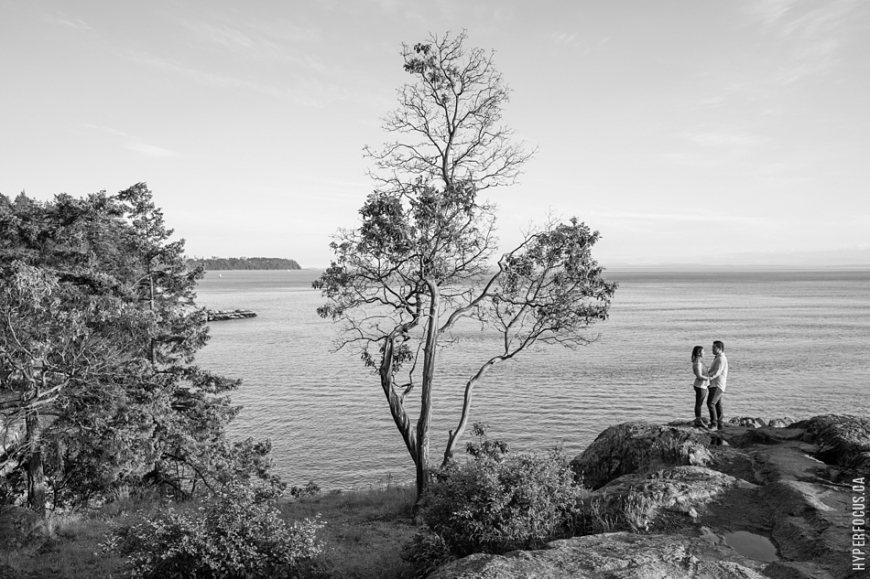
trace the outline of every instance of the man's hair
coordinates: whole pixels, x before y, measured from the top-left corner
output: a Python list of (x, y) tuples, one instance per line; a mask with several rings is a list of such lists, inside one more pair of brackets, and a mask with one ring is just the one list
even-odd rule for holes
[(713, 346), (718, 348), (719, 350), (724, 352), (725, 350), (724, 342), (717, 340), (713, 342)]

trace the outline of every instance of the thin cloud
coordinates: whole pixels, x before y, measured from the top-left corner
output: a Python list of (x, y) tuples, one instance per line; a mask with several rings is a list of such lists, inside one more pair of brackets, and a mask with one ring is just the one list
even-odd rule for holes
[(709, 147), (749, 148), (758, 146), (767, 139), (748, 133), (718, 132), (682, 132), (678, 136), (701, 145)]
[(863, 34), (861, 30), (849, 30), (855, 19), (854, 11), (862, 4), (853, 0), (832, 1), (815, 4), (812, 9), (807, 9), (805, 3), (800, 3), (796, 0), (752, 0), (745, 11), (751, 20), (761, 23), (767, 36), (771, 36), (787, 47), (791, 57), (773, 76), (774, 81), (783, 85), (788, 85), (829, 70), (840, 62), (840, 52), (846, 41), (854, 34)]
[(493, 14), (493, 18), (497, 20), (502, 21), (513, 20), (516, 16), (516, 11), (515, 7), (511, 6), (502, 6), (497, 8)]
[(379, 7), (383, 11), (388, 13), (392, 13), (400, 9), (404, 6), (404, 3), (399, 0), (371, 0), (371, 2)]
[(753, 19), (758, 20), (767, 25), (771, 25), (782, 19), (793, 7), (800, 0), (749, 0), (745, 9), (746, 13)]
[(759, 78), (731, 71), (723, 71), (715, 72), (711, 71), (702, 76), (700, 86), (702, 95), (690, 107), (695, 110), (707, 110), (733, 106), (736, 103), (757, 103), (765, 99), (771, 91), (769, 74)]
[(273, 26), (259, 25), (246, 25), (251, 29), (248, 34), (237, 28), (226, 25), (215, 25), (207, 23), (196, 23), (184, 22), (185, 26), (191, 30), (202, 40), (208, 43), (260, 61), (275, 61), (283, 63), (289, 63), (324, 74), (342, 76), (345, 71), (334, 65), (329, 65), (313, 57), (306, 48), (305, 54), (301, 54), (298, 46), (287, 46), (292, 45), (314, 43), (320, 40), (319, 34), (316, 30), (294, 27), (275, 33)]
[(311, 24), (301, 25), (293, 21), (289, 21), (285, 19), (279, 20), (269, 20), (247, 21), (246, 26), (251, 29), (252, 33), (258, 36), (264, 36), (270, 38), (272, 42), (278, 43), (281, 42), (293, 44), (306, 44), (319, 43), (324, 40), (320, 27)]
[(173, 158), (182, 156), (177, 152), (166, 148), (148, 144), (143, 142), (136, 137), (120, 130), (105, 126), (89, 124), (82, 124), (81, 127), (87, 130), (125, 139), (133, 139), (124, 145), (124, 148), (149, 157), (160, 158)]
[(62, 26), (79, 30), (87, 30), (89, 31), (93, 29), (86, 23), (80, 19), (76, 19), (72, 20), (57, 16), (49, 16), (49, 18), (54, 24)]
[(130, 57), (134, 62), (187, 77), (200, 83), (232, 88), (246, 88), (274, 96), (286, 96), (284, 91), (276, 87), (233, 77), (226, 75), (210, 72), (177, 64), (152, 55), (141, 53), (135, 53)]
[(681, 163), (692, 163), (701, 159), (700, 155), (694, 153), (680, 152), (665, 152), (658, 155), (663, 160)]
[(850, 61), (856, 62), (857, 43), (864, 33), (858, 23), (866, 21), (867, 4), (852, 0), (833, 0), (826, 2), (809, 2), (798, 0), (742, 0), (739, 11), (749, 26), (748, 30), (754, 28), (756, 37), (747, 52), (736, 52), (734, 66), (705, 72), (701, 79), (703, 95), (695, 101), (693, 109), (699, 110), (738, 107), (757, 116), (783, 114), (782, 91), (814, 78), (829, 74)]
[(136, 63), (148, 66), (189, 78), (194, 81), (204, 84), (226, 88), (244, 89), (262, 93), (275, 97), (291, 97), (299, 104), (310, 106), (320, 106), (320, 101), (289, 92), (281, 88), (271, 85), (202, 70), (177, 64), (154, 56), (142, 53), (134, 53), (130, 58)]
[(572, 45), (577, 37), (578, 33), (559, 32), (555, 32), (551, 34), (551, 38), (556, 44), (565, 45)]
[(81, 124), (82, 128), (89, 130), (96, 131), (116, 136), (122, 137), (126, 137), (129, 135), (127, 133), (113, 128), (99, 125), (85, 124)]
[(136, 152), (150, 157), (163, 158), (169, 158), (178, 157), (181, 155), (174, 151), (157, 146), (139, 142), (126, 144), (126, 148)]
[[(214, 23), (182, 19), (178, 21), (180, 25), (193, 33), (196, 38), (207, 44), (229, 50), (250, 57), (265, 59), (293, 60), (293, 56), (298, 53), (298, 45), (308, 45), (320, 43), (323, 39), (320, 30), (313, 26), (299, 26), (285, 20), (271, 21), (263, 21), (247, 20), (242, 23), (234, 22)], [(290, 50), (289, 45), (294, 45), (294, 50)]]
[(297, 74), (292, 79), (293, 86), (285, 87), (207, 71), (173, 62), (147, 53), (138, 52), (129, 54), (128, 58), (135, 63), (151, 67), (187, 78), (198, 83), (218, 87), (252, 91), (278, 98), (288, 99), (300, 106), (320, 108), (327, 102), (348, 99), (358, 100), (367, 96), (349, 92), (343, 87), (328, 80), (320, 80), (311, 75)]
[(275, 47), (269, 43), (264, 43), (261, 39), (255, 40), (245, 34), (239, 30), (226, 26), (218, 26), (203, 22), (196, 22), (182, 21), (183, 25), (194, 33), (197, 37), (210, 43), (231, 49), (244, 49), (249, 51), (259, 49), (258, 44), (263, 43), (273, 49)]

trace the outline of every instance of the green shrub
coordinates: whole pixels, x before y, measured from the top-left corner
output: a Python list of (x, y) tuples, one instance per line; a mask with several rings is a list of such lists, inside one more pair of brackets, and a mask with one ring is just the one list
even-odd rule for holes
[[(450, 557), (460, 557), (476, 552), (501, 553), (516, 549), (534, 548), (553, 538), (564, 535), (572, 530), (578, 502), (585, 491), (576, 484), (567, 459), (559, 448), (544, 456), (525, 454), (512, 455), (501, 452), (477, 452), (474, 460), (461, 465), (452, 464), (440, 471), (424, 497), (420, 513), (430, 532), (438, 537), (418, 538), (406, 557), (413, 562), (422, 548), (438, 554), (442, 541)], [(503, 447), (490, 444), (486, 449), (491, 451)]]
[(415, 533), (411, 542), (404, 547), (402, 554), (402, 559), (413, 566), (416, 572), (414, 578), (421, 578), (426, 577), (437, 568), (456, 558), (456, 556), (452, 555), (448, 546), (442, 537), (429, 529), (425, 528)]
[(486, 432), (489, 427), (488, 423), (475, 422), (472, 427), (471, 432), (472, 435), (478, 437), (478, 442), (468, 442), (466, 446), (466, 453), (475, 459), (480, 459), (489, 458), (500, 462), (510, 450), (508, 443), (497, 439), (488, 439)]
[(322, 550), (314, 535), (322, 525), (317, 518), (288, 526), (279, 516), (277, 509), (250, 485), (235, 484), (216, 494), (199, 509), (196, 517), (169, 508), (161, 511), (154, 519), (115, 529), (108, 537), (102, 548), (107, 551), (118, 551), (126, 557), (134, 577), (149, 579), (180, 577), (200, 579), (241, 579), (278, 578), (296, 576)]
[(304, 487), (293, 486), (290, 490), (290, 495), (295, 498), (299, 499), (309, 497), (317, 496), (321, 491), (320, 486), (313, 481), (309, 481)]
[(613, 494), (596, 496), (583, 501), (578, 509), (578, 513), (575, 519), (576, 534), (592, 534), (625, 531), (636, 533), (641, 533), (649, 531), (657, 512), (656, 503), (651, 498), (632, 488), (625, 494)]

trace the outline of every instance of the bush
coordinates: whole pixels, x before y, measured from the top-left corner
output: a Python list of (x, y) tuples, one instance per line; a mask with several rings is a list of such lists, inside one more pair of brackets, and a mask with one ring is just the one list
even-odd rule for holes
[(411, 543), (405, 545), (402, 555), (402, 559), (413, 566), (416, 572), (414, 578), (424, 578), (439, 567), (456, 558), (450, 551), (443, 538), (429, 529), (423, 529), (414, 534)]
[(656, 510), (655, 502), (645, 495), (631, 488), (629, 493), (598, 496), (582, 501), (575, 519), (575, 533), (582, 535), (626, 531), (634, 533), (642, 533), (650, 530)]
[(317, 496), (322, 491), (319, 485), (313, 481), (309, 481), (304, 487), (293, 486), (290, 490), (290, 495), (295, 498), (299, 499)]
[(486, 432), (489, 427), (487, 423), (474, 422), (470, 433), (478, 438), (478, 442), (468, 442), (466, 446), (466, 453), (475, 459), (482, 459), (489, 458), (501, 462), (510, 449), (508, 443), (495, 439), (494, 440), (488, 439)]
[(103, 547), (106, 551), (115, 550), (126, 556), (133, 576), (145, 579), (172, 577), (188, 577), (198, 579), (252, 579), (297, 576), (307, 564), (322, 551), (315, 537), (316, 532), (322, 525), (316, 518), (288, 526), (279, 517), (278, 510), (251, 486), (236, 484), (218, 493), (200, 508), (196, 518), (169, 508), (162, 511), (153, 519), (117, 529), (109, 535)]
[[(450, 557), (461, 557), (475, 552), (502, 553), (510, 550), (534, 548), (553, 538), (572, 532), (578, 502), (585, 491), (575, 483), (573, 473), (563, 452), (557, 449), (545, 456), (526, 454), (508, 455), (498, 451), (474, 453), (475, 459), (462, 465), (452, 464), (437, 473), (437, 481), (432, 484), (423, 499), (420, 514), (434, 537), (417, 539), (406, 558), (419, 564), (415, 559), (423, 545), (430, 552), (440, 552), (442, 542)], [(483, 447), (490, 451), (504, 447), (491, 444)]]

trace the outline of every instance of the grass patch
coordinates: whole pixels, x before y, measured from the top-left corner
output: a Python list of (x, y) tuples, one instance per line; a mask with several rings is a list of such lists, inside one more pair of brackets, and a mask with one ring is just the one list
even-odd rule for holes
[[(416, 495), (413, 487), (390, 486), (376, 490), (330, 493), (283, 502), (279, 505), (282, 517), (288, 523), (319, 515), (326, 525), (317, 535), (324, 545), (324, 552), (317, 564), (318, 575), (323, 578), (348, 579), (410, 579), (414, 575), (412, 567), (401, 559), (402, 546), (410, 541), (416, 530), (411, 516)], [(153, 497), (134, 498), (122, 497), (117, 501), (91, 511), (49, 515), (45, 521), (46, 537), (19, 548), (0, 544), (0, 577), (54, 579), (107, 579), (125, 576), (124, 558), (103, 554), (100, 545), (113, 524), (130, 523), (140, 511), (146, 516), (160, 508), (161, 502)], [(176, 506), (176, 510), (195, 509), (197, 505), (193, 502)]]
[(282, 505), (282, 513), (288, 522), (310, 518), (319, 513), (322, 521), (326, 523), (319, 535), (325, 546), (319, 567), (324, 576), (337, 579), (402, 579), (414, 577), (413, 567), (401, 559), (402, 547), (411, 540), (416, 530), (412, 515), (417, 493), (413, 487), (392, 486), (378, 490), (331, 493), (306, 498)]
[(110, 528), (109, 519), (104, 519), (98, 511), (86, 516), (78, 513), (59, 515), (49, 515), (46, 520), (46, 537), (19, 548), (8, 548), (0, 545), (0, 576), (55, 579), (79, 579), (120, 577), (123, 570), (124, 558), (101, 553), (99, 545)]

